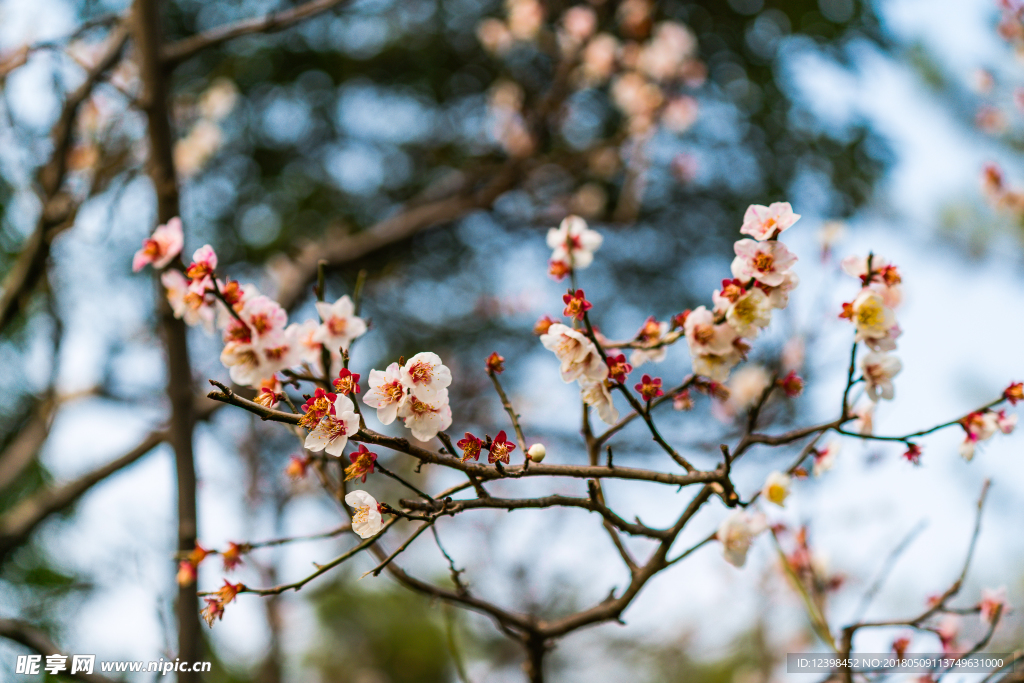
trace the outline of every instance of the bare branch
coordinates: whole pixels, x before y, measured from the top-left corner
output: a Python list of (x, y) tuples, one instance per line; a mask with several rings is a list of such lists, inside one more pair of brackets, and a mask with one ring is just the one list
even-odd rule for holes
[(238, 37), (258, 33), (270, 33), (280, 31), (339, 6), (346, 4), (350, 0), (310, 0), (310, 1), (288, 9), (270, 13), (264, 16), (246, 20), (213, 29), (202, 33), (167, 45), (162, 51), (162, 60), (166, 67), (171, 68), (205, 49), (216, 46)]

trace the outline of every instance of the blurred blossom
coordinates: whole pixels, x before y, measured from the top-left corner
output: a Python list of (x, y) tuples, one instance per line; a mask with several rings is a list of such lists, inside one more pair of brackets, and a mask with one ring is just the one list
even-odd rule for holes
[(621, 31), (626, 37), (637, 39), (646, 38), (651, 28), (653, 4), (652, 0), (626, 0), (618, 7), (618, 17)]
[(203, 117), (212, 121), (221, 121), (231, 112), (235, 105), (238, 97), (238, 89), (231, 80), (224, 78), (218, 78), (210, 85), (200, 98), (198, 106), (200, 113)]
[(979, 68), (974, 71), (973, 78), (973, 86), (975, 91), (980, 94), (987, 94), (991, 92), (995, 84), (994, 75), (988, 70)]
[(596, 183), (586, 183), (575, 192), (570, 202), (571, 211), (576, 214), (588, 219), (593, 219), (602, 215), (607, 203), (607, 194), (602, 186)]
[(593, 35), (597, 27), (597, 18), (596, 14), (592, 8), (582, 5), (577, 5), (567, 10), (563, 16), (562, 23), (566, 34), (574, 41), (581, 43)]
[(487, 51), (493, 54), (500, 55), (504, 53), (509, 49), (513, 42), (512, 36), (504, 22), (494, 18), (489, 18), (482, 21), (477, 28), (477, 36), (480, 42)]
[(658, 25), (652, 40), (642, 48), (639, 58), (639, 69), (654, 80), (664, 81), (676, 78), (685, 60), (691, 56), (696, 48), (696, 39), (687, 27), (675, 22), (665, 22)]
[(183, 178), (188, 178), (197, 174), (220, 147), (222, 140), (220, 128), (215, 124), (203, 118), (193, 127), (187, 135), (176, 142), (174, 148), (174, 161), (176, 167)]
[(603, 83), (609, 79), (615, 68), (616, 57), (619, 51), (619, 43), (615, 37), (605, 32), (596, 36), (588, 42), (583, 52), (581, 65), (584, 81), (591, 86)]
[(993, 106), (985, 105), (978, 109), (975, 119), (976, 126), (985, 133), (996, 134), (1004, 132), (1006, 128), (1007, 124), (1005, 116), (1001, 110)]
[(537, 35), (544, 21), (544, 7), (536, 0), (508, 0), (506, 4), (508, 13), (508, 28), (512, 37), (519, 40), (531, 40)]
[(698, 115), (698, 104), (696, 99), (688, 96), (680, 96), (669, 101), (662, 114), (662, 123), (670, 130), (677, 133), (685, 132), (696, 122)]
[(802, 337), (796, 336), (787, 340), (784, 344), (781, 353), (781, 359), (782, 369), (787, 372), (797, 372), (803, 368), (805, 353), (805, 342)]
[(818, 240), (822, 248), (823, 258), (827, 258), (837, 243), (846, 237), (847, 229), (846, 222), (835, 220), (831, 220), (824, 223), (818, 233)]

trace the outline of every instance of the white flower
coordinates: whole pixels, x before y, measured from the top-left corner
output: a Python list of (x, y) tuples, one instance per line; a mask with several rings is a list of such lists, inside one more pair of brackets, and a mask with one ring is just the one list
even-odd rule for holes
[(362, 318), (354, 316), (354, 304), (348, 295), (344, 295), (332, 304), (321, 302), (316, 302), (316, 308), (323, 322), (313, 339), (324, 344), (334, 352), (339, 348), (347, 350), (351, 342), (365, 333), (368, 329)]
[(441, 389), (431, 403), (419, 400), (415, 395), (411, 395), (399, 405), (398, 416), (403, 419), (405, 427), (410, 429), (414, 437), (421, 441), (427, 441), (435, 437), (437, 433), (448, 428), (452, 422), (452, 414), (448, 399), (448, 389)]
[(241, 386), (257, 386), (263, 381), (271, 378), (279, 368), (277, 364), (269, 360), (264, 354), (262, 349), (250, 342), (242, 341), (230, 341), (225, 344), (220, 357), (222, 364), (227, 367), (232, 381)]
[(287, 313), (276, 301), (264, 295), (259, 295), (247, 300), (239, 315), (248, 328), (248, 332), (251, 336), (251, 343), (257, 346), (276, 343), (278, 334), (283, 331), (287, 323)]
[(833, 468), (841, 446), (839, 440), (833, 440), (825, 448), (815, 452), (814, 456), (813, 475), (817, 477)]
[(787, 497), (788, 497), (791, 480), (790, 476), (779, 471), (773, 471), (767, 478), (762, 489), (762, 495), (769, 501), (783, 508)]
[(866, 392), (872, 401), (878, 401), (880, 397), (891, 401), (894, 395), (894, 387), (891, 379), (902, 370), (902, 362), (897, 358), (886, 353), (872, 352), (862, 358), (862, 371), (866, 386)]
[(766, 285), (774, 287), (782, 285), (786, 280), (786, 274), (798, 258), (790, 252), (783, 243), (775, 241), (767, 242), (759, 242), (749, 239), (735, 241), (734, 248), (736, 257), (730, 266), (734, 277), (746, 282), (753, 278)]
[(303, 447), (314, 452), (325, 451), (329, 454), (340, 457), (350, 437), (357, 433), (360, 427), (359, 417), (354, 411), (354, 404), (347, 396), (338, 394), (334, 402), (334, 415), (329, 414), (322, 418), (313, 431), (308, 434)]
[(421, 402), (434, 403), (443, 390), (447, 396), (446, 388), (451, 384), (452, 378), (450, 370), (442, 362), (439, 356), (431, 352), (423, 352), (415, 355), (406, 362), (401, 371), (402, 382)]
[(688, 315), (684, 325), (684, 329), (691, 353), (694, 357), (705, 354), (727, 355), (734, 351), (733, 343), (737, 336), (736, 331), (730, 326), (726, 324), (714, 324), (715, 316), (702, 305)]
[(165, 224), (158, 226), (151, 236), (143, 241), (143, 246), (133, 257), (133, 271), (137, 272), (150, 263), (157, 269), (166, 267), (181, 251), (183, 244), (183, 231), (181, 219), (175, 216)]
[(189, 280), (179, 271), (172, 268), (161, 273), (161, 281), (167, 291), (167, 297), (176, 318), (182, 319), (189, 326), (202, 325), (208, 334), (213, 334), (216, 309), (206, 301), (205, 297), (198, 296), (189, 291)]
[(856, 341), (863, 341), (870, 339), (884, 339), (890, 336), (892, 328), (897, 324), (893, 311), (885, 305), (881, 296), (872, 289), (863, 289), (854, 300), (851, 307), (852, 319), (857, 330)]
[(875, 410), (878, 404), (873, 401), (869, 401), (854, 409), (853, 414), (857, 418), (850, 423), (849, 429), (863, 435), (869, 435), (873, 434), (873, 421)]
[(789, 293), (799, 285), (799, 277), (794, 271), (786, 271), (783, 275), (783, 280), (781, 284), (777, 286), (767, 287), (763, 288), (767, 295), (771, 307), (777, 309), (783, 309), (787, 307), (789, 300)]
[[(664, 321), (659, 322), (652, 316), (644, 324), (638, 333), (636, 339), (640, 342), (646, 344), (654, 344), (660, 341), (669, 330), (669, 323)], [(647, 362), (660, 362), (664, 360), (667, 354), (667, 346), (663, 345), (659, 347), (650, 349), (635, 349), (630, 356), (630, 362), (635, 369)]]
[(363, 539), (373, 537), (383, 529), (383, 520), (378, 502), (367, 492), (360, 490), (354, 490), (346, 495), (345, 502), (356, 511), (352, 519), (352, 530)]
[(726, 314), (726, 320), (739, 336), (749, 339), (755, 338), (760, 329), (768, 326), (771, 319), (772, 306), (768, 296), (759, 288), (755, 286), (737, 299), (728, 308)]
[(730, 393), (728, 401), (731, 409), (737, 412), (745, 409), (758, 401), (765, 391), (772, 383), (770, 375), (762, 366), (754, 364), (748, 364), (734, 374), (728, 385)]
[(764, 241), (775, 235), (785, 231), (799, 220), (801, 216), (793, 212), (791, 205), (787, 202), (776, 202), (768, 206), (758, 205), (750, 205), (745, 212), (741, 233), (750, 235), (758, 241)]
[(581, 397), (584, 402), (596, 409), (601, 420), (607, 424), (612, 425), (619, 421), (619, 415), (614, 405), (610, 391), (605, 381), (590, 381), (582, 376), (579, 381), (581, 392)]
[(577, 216), (568, 216), (563, 220), (558, 228), (550, 228), (547, 234), (547, 245), (553, 249), (552, 260), (566, 262), (573, 268), (586, 268), (593, 262), (593, 253), (602, 245), (603, 237), (599, 233), (588, 228), (585, 220)]
[(321, 354), (322, 344), (314, 338), (320, 326), (315, 320), (308, 319), (302, 323), (292, 323), (285, 328), (285, 334), (294, 339), (297, 347), (298, 362), (308, 363), (322, 374), (321, 361)]
[(568, 383), (583, 377), (592, 381), (602, 381), (607, 378), (608, 368), (601, 359), (596, 347), (585, 335), (559, 322), (550, 326), (547, 332), (539, 337), (544, 347), (554, 352), (561, 363), (560, 372), (564, 382)]
[(742, 355), (737, 351), (733, 350), (725, 354), (703, 354), (692, 356), (692, 370), (694, 374), (701, 376), (720, 383), (726, 381), (732, 368), (742, 360)]
[(1001, 410), (996, 415), (996, 420), (999, 430), (1004, 434), (1010, 434), (1014, 429), (1018, 420), (1018, 414), (1006, 414), (1006, 412)]
[(735, 510), (721, 524), (717, 533), (717, 540), (722, 543), (725, 560), (736, 567), (744, 566), (749, 548), (755, 536), (765, 530), (766, 524), (762, 515), (749, 513), (744, 510)]
[(371, 370), (369, 374), (369, 389), (363, 398), (365, 404), (377, 410), (377, 417), (380, 422), (385, 425), (391, 424), (396, 418), (398, 409), (406, 395), (406, 389), (402, 381), (402, 372), (398, 363), (391, 363), (385, 371)]
[(897, 346), (896, 341), (898, 337), (902, 335), (902, 331), (898, 324), (891, 327), (885, 337), (875, 338), (872, 337), (864, 339), (865, 344), (874, 351), (891, 351), (895, 350)]

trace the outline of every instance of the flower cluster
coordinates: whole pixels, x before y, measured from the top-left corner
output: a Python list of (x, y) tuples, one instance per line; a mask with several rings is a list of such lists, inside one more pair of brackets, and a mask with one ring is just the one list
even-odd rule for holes
[(801, 217), (792, 211), (791, 204), (782, 202), (767, 206), (753, 205), (746, 210), (740, 232), (753, 237), (739, 240), (734, 245), (735, 257), (731, 266), (733, 278), (723, 280), (721, 288), (712, 293), (714, 306), (710, 311), (703, 305), (683, 315), (682, 324), (692, 357), (694, 373), (718, 382), (724, 382), (734, 366), (746, 357), (750, 342), (770, 323), (772, 310), (784, 308), (788, 305), (789, 292), (797, 286), (799, 279), (792, 269), (797, 259), (778, 239), (779, 235), (794, 224)]
[(965, 460), (969, 461), (973, 459), (978, 443), (992, 437), (997, 431), (1007, 435), (1015, 429), (1018, 416), (1014, 414), (1008, 415), (1005, 410), (995, 411), (988, 409), (972, 412), (959, 421), (965, 432), (965, 438), (959, 449), (959, 453)]
[[(595, 344), (582, 332), (560, 323), (552, 323), (540, 337), (543, 346), (554, 353), (560, 362), (560, 371), (563, 381), (567, 383), (577, 381), (580, 387), (582, 400), (596, 409), (600, 418), (610, 425), (618, 421), (618, 413), (613, 404), (608, 380), (610, 373), (608, 365), (603, 361)], [(615, 374), (624, 378), (630, 367), (624, 363), (624, 357), (615, 357)]]
[[(864, 257), (850, 256), (842, 261), (842, 268), (847, 274), (860, 280), (862, 288), (851, 302), (844, 303), (840, 317), (853, 323), (856, 330), (855, 342), (862, 342), (872, 350), (861, 359), (861, 371), (866, 393), (872, 403), (877, 403), (881, 398), (890, 400), (895, 396), (892, 380), (902, 369), (902, 361), (888, 353), (896, 349), (896, 340), (901, 334), (893, 309), (900, 304), (902, 296), (900, 289), (902, 278), (896, 267), (883, 257), (873, 254)], [(862, 429), (863, 434), (871, 431)]]
[[(255, 286), (217, 278), (218, 257), (211, 245), (205, 245), (194, 252), (192, 261), (186, 268), (170, 267), (181, 251), (183, 243), (181, 219), (175, 218), (158, 228), (135, 255), (132, 268), (137, 271), (148, 265), (165, 269), (160, 276), (174, 314), (191, 326), (201, 325), (209, 332), (220, 328), (224, 345), (220, 358), (234, 383), (261, 390), (260, 402), (270, 408), (281, 391), (276, 374), (284, 370), (301, 367), (320, 374), (330, 371), (340, 363), (342, 351), (347, 350), (352, 341), (368, 331), (365, 322), (355, 315), (354, 304), (347, 295), (332, 303), (318, 302), (316, 307), (321, 319), (289, 324), (287, 312), (273, 299), (259, 293)], [(323, 348), (329, 351), (332, 368), (322, 368)]]
[(386, 426), (399, 417), (417, 440), (428, 441), (452, 424), (452, 416), (447, 389), (452, 379), (451, 372), (436, 354), (422, 351), (401, 365), (392, 362), (384, 371), (373, 369), (369, 375), (369, 388), (362, 400), (368, 406), (376, 409), (379, 421)]

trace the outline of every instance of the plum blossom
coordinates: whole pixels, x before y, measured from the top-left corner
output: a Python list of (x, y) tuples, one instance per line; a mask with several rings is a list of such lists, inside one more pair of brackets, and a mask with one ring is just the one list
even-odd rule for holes
[(483, 441), (470, 432), (466, 432), (464, 438), (458, 441), (456, 445), (463, 451), (462, 462), (466, 462), (470, 459), (479, 460), (483, 445)]
[(756, 283), (757, 288), (765, 292), (768, 297), (768, 302), (773, 309), (785, 309), (788, 305), (790, 292), (794, 290), (799, 284), (799, 277), (795, 272), (790, 270), (783, 273), (783, 279), (780, 285), (774, 286), (768, 286), (762, 282)]
[(684, 330), (692, 356), (711, 354), (720, 355), (728, 355), (734, 350), (733, 343), (737, 336), (735, 330), (729, 325), (716, 323), (714, 314), (702, 306), (694, 310), (688, 315), (684, 324)]
[(804, 389), (805, 383), (803, 379), (798, 375), (795, 370), (790, 370), (786, 376), (776, 381), (778, 385), (783, 391), (787, 397), (794, 398), (800, 395)]
[(360, 393), (361, 389), (359, 384), (360, 374), (352, 372), (346, 368), (342, 368), (339, 373), (339, 376), (333, 381), (333, 385), (337, 393), (347, 395), (354, 393)]
[(152, 235), (143, 241), (142, 248), (135, 253), (132, 264), (133, 271), (138, 272), (147, 265), (151, 264), (156, 268), (164, 268), (180, 253), (183, 246), (183, 230), (180, 218), (174, 217), (165, 224), (158, 226)]
[(857, 332), (856, 341), (864, 341), (868, 339), (883, 339), (889, 337), (892, 333), (892, 329), (896, 324), (895, 316), (891, 309), (886, 306), (881, 296), (872, 289), (863, 289), (852, 303), (843, 304), (843, 312), (840, 317), (850, 319), (855, 325)]
[(744, 282), (754, 279), (768, 286), (775, 287), (782, 285), (786, 280), (786, 274), (798, 259), (780, 241), (760, 242), (750, 239), (737, 240), (733, 247), (737, 257), (732, 262), (731, 270), (734, 276)]
[(994, 623), (997, 613), (1001, 614), (1005, 613), (1007, 606), (1007, 590), (1004, 585), (998, 589), (982, 589), (981, 594), (982, 598), (980, 604), (980, 615), (982, 620), (988, 623)]
[(414, 437), (421, 441), (427, 441), (435, 437), (437, 433), (448, 428), (452, 422), (452, 413), (448, 401), (448, 389), (442, 389), (435, 394), (434, 400), (427, 402), (419, 399), (415, 394), (411, 394), (398, 407), (398, 417), (402, 418), (405, 426), (410, 429)]
[(616, 381), (620, 383), (624, 383), (628, 374), (633, 370), (633, 366), (626, 361), (624, 354), (610, 355), (607, 355), (608, 373), (609, 379)]
[(207, 244), (194, 252), (192, 262), (186, 270), (186, 276), (195, 281), (202, 282), (213, 275), (216, 269), (218, 261), (217, 256), (211, 245)]
[(865, 355), (862, 360), (862, 371), (866, 386), (866, 392), (872, 401), (878, 401), (880, 397), (891, 401), (894, 395), (894, 387), (891, 379), (902, 370), (902, 362), (897, 358), (886, 353), (872, 352)]
[(546, 455), (546, 449), (544, 445), (539, 443), (536, 443), (531, 445), (527, 451), (527, 458), (533, 462), (538, 463), (542, 462)]
[(574, 269), (586, 268), (592, 263), (594, 252), (602, 245), (603, 237), (597, 232), (588, 228), (585, 220), (577, 216), (568, 216), (563, 220), (558, 228), (550, 228), (547, 234), (547, 244), (553, 251), (551, 261), (563, 261)]
[(732, 512), (720, 525), (716, 537), (723, 546), (724, 556), (727, 562), (737, 567), (744, 567), (750, 546), (754, 538), (767, 527), (763, 516), (738, 509)]
[(359, 444), (358, 451), (349, 454), (351, 465), (345, 469), (345, 477), (344, 481), (349, 481), (353, 479), (361, 477), (361, 480), (364, 484), (368, 475), (374, 473), (377, 454), (369, 451), (364, 444)]
[(381, 531), (383, 527), (382, 509), (378, 502), (367, 491), (355, 490), (346, 495), (345, 500), (346, 504), (353, 508), (355, 512), (352, 518), (352, 530), (363, 539), (371, 538)]
[(329, 454), (337, 457), (341, 456), (349, 438), (357, 433), (360, 427), (359, 415), (354, 412), (354, 403), (345, 395), (336, 395), (330, 413), (322, 417), (311, 432), (306, 436), (304, 447), (313, 452), (325, 451)]
[(776, 202), (768, 206), (758, 205), (750, 205), (745, 212), (742, 226), (739, 232), (752, 236), (755, 240), (764, 241), (780, 234), (798, 221), (802, 217), (794, 213), (789, 202)]
[(447, 393), (446, 388), (451, 384), (452, 378), (449, 368), (444, 365), (438, 355), (431, 352), (421, 352), (409, 359), (401, 369), (401, 378), (403, 385), (409, 388), (413, 396), (424, 402), (434, 403), (443, 392), (446, 401)]
[(825, 472), (831, 470), (834, 466), (835, 462), (840, 450), (841, 445), (839, 441), (835, 440), (826, 445), (825, 448), (814, 451), (814, 463), (812, 471), (815, 477), (821, 476)]
[(316, 308), (323, 322), (314, 336), (314, 340), (323, 344), (333, 351), (340, 349), (347, 350), (353, 340), (365, 334), (367, 327), (363, 319), (355, 316), (354, 304), (348, 295), (344, 295), (332, 304), (321, 302), (316, 302)]
[(384, 371), (372, 370), (369, 375), (369, 390), (362, 399), (367, 406), (377, 409), (377, 419), (384, 425), (391, 424), (396, 418), (399, 407), (405, 398), (406, 388), (402, 380), (402, 371), (398, 363), (391, 363)]
[(565, 307), (563, 311), (563, 315), (577, 320), (583, 320), (586, 312), (592, 308), (592, 304), (585, 299), (585, 295), (583, 289), (577, 289), (574, 293), (572, 292), (563, 295), (563, 300)]
[[(655, 345), (669, 332), (669, 322), (659, 322), (651, 315), (637, 333), (636, 341), (646, 345)], [(660, 362), (664, 360), (667, 354), (667, 346), (663, 345), (655, 348), (635, 349), (630, 356), (630, 362), (633, 367), (639, 367), (648, 361), (655, 362)]]
[(742, 360), (741, 352), (732, 349), (724, 354), (707, 354), (695, 355), (692, 360), (692, 370), (696, 374), (719, 383), (726, 380), (732, 368)]
[(732, 413), (744, 410), (757, 402), (772, 383), (771, 377), (764, 367), (754, 364), (748, 364), (736, 372), (728, 383), (729, 392), (728, 407)]
[(583, 377), (591, 381), (602, 381), (608, 377), (608, 368), (602, 360), (595, 345), (585, 335), (562, 324), (556, 323), (551, 325), (546, 333), (541, 335), (540, 339), (544, 347), (554, 352), (561, 364), (560, 370), (563, 381), (568, 383)]
[(748, 290), (736, 279), (732, 280), (723, 280), (722, 290), (716, 290), (713, 294), (716, 312), (724, 312), (726, 320), (739, 336), (750, 339), (755, 338), (760, 330), (768, 326), (771, 318), (772, 305), (768, 295), (760, 287), (753, 287)]
[(175, 317), (182, 320), (189, 326), (201, 325), (209, 334), (213, 334), (216, 315), (216, 308), (202, 296), (198, 296), (189, 291), (189, 280), (179, 271), (172, 268), (161, 273), (161, 281), (167, 292), (167, 298)]
[(903, 453), (903, 457), (909, 462), (915, 465), (920, 465), (920, 461), (922, 453), (922, 449), (919, 445), (912, 443), (908, 443), (907, 450)]
[(1017, 424), (1018, 416), (1015, 414), (1007, 414), (1005, 410), (1001, 410), (996, 413), (996, 421), (998, 429), (1004, 434), (1011, 434)]
[(634, 388), (647, 403), (658, 397), (664, 395), (662, 388), (662, 382), (661, 378), (652, 378), (648, 375), (644, 373), (640, 383), (636, 384)]
[(773, 471), (768, 476), (762, 488), (762, 494), (768, 501), (781, 507), (785, 507), (785, 500), (788, 496), (790, 491), (791, 476), (778, 471)]
[(581, 397), (584, 403), (595, 408), (601, 420), (607, 424), (612, 425), (618, 422), (619, 414), (615, 408), (611, 394), (606, 381), (591, 381), (582, 376), (579, 381), (581, 392)]
[(1011, 405), (1015, 405), (1019, 401), (1024, 400), (1024, 383), (1018, 382), (1013, 382), (1003, 391), (1003, 397), (1011, 403)]
[(500, 462), (507, 464), (510, 462), (510, 453), (515, 450), (516, 445), (507, 439), (506, 431), (502, 430), (493, 438), (489, 449), (488, 462), (492, 464)]
[(966, 436), (959, 449), (960, 454), (965, 460), (969, 461), (973, 459), (978, 442), (991, 438), (999, 428), (998, 415), (986, 410), (973, 412), (961, 420), (961, 424), (966, 432)]

